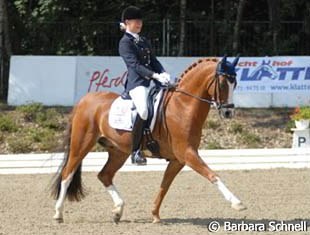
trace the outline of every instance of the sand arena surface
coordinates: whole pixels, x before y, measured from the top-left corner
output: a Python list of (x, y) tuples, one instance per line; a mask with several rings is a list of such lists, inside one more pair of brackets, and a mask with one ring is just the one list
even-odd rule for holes
[(52, 175), (0, 175), (0, 234), (66, 234), (148, 234), (152, 235), (165, 234), (210, 234), (208, 230), (208, 224), (214, 220), (223, 225), (225, 221), (252, 223), (267, 223), (274, 220), (284, 220), (291, 223), (296, 223), (300, 220), (307, 220), (308, 232), (283, 232), (279, 233), (269, 232), (258, 233), (244, 232), (225, 232), (221, 230), (217, 234), (310, 234), (310, 169), (274, 169), (272, 170), (228, 171), (218, 172), (226, 184), (247, 206), (248, 210), (240, 212), (232, 210), (229, 205), (222, 197), (214, 186), (195, 172), (181, 172), (174, 181), (161, 207), (162, 224), (152, 224), (151, 210), (155, 196), (159, 188), (163, 172), (143, 172), (137, 173), (121, 172), (116, 175), (115, 184), (118, 188), (126, 203), (123, 217), (118, 225), (113, 224), (111, 218), (112, 200), (96, 177), (96, 173), (83, 173), (83, 181), (88, 192), (87, 197), (82, 201), (77, 203), (65, 202), (64, 223), (59, 224), (52, 220), (55, 202), (49, 195), (48, 189)]

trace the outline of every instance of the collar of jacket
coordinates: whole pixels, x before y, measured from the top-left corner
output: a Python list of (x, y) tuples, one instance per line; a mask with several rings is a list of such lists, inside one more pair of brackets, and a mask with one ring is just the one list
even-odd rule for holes
[(139, 39), (140, 35), (139, 37), (139, 34), (130, 32), (131, 31), (126, 30), (126, 33), (130, 35), (136, 39)]
[(142, 43), (143, 40), (141, 36), (140, 35), (138, 39), (133, 36), (132, 34), (125, 32), (125, 35), (131, 40), (135, 43), (137, 44), (138, 43), (141, 41)]

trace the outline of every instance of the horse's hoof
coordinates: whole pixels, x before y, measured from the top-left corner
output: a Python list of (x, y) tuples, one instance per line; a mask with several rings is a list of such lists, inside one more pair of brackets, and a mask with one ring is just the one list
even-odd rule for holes
[(116, 224), (118, 224), (121, 218), (121, 215), (119, 213), (115, 213), (114, 215), (113, 213), (113, 222)]
[(123, 205), (119, 206), (117, 206), (112, 210), (113, 216), (113, 222), (117, 224), (118, 224), (122, 216), (123, 212)]
[(241, 201), (240, 203), (232, 204), (231, 207), (236, 210), (238, 211), (242, 211), (247, 209), (247, 208)]
[(58, 218), (54, 217), (53, 219), (58, 223), (63, 223), (64, 222), (63, 218)]
[(156, 217), (154, 217), (153, 220), (152, 224), (153, 222), (153, 224), (157, 224), (161, 222), (160, 218)]

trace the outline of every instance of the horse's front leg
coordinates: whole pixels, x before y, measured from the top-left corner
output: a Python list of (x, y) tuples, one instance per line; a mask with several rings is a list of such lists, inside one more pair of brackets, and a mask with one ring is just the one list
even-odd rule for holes
[(172, 182), (175, 177), (185, 165), (181, 164), (178, 160), (170, 160), (170, 161), (165, 171), (163, 179), (161, 183), (160, 189), (158, 193), (154, 202), (154, 206), (152, 211), (153, 219), (153, 223), (158, 223), (160, 222), (160, 218), (159, 213), (160, 207), (163, 200)]
[(217, 176), (215, 172), (211, 170), (208, 166), (201, 158), (198, 154), (198, 152), (192, 149), (189, 149), (184, 157), (185, 163), (190, 167), (201, 175), (207, 178), (210, 182), (214, 184), (222, 194), (226, 200), (230, 202), (232, 208), (240, 211), (246, 209), (246, 208), (243, 204), (226, 186), (222, 181), (219, 176)]

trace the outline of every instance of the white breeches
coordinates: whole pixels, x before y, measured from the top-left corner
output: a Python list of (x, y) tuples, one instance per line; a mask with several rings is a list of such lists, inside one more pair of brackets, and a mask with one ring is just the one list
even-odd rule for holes
[(129, 91), (129, 94), (132, 99), (134, 104), (136, 108), (138, 113), (143, 120), (147, 120), (148, 116), (147, 100), (150, 88), (142, 86), (139, 86)]

